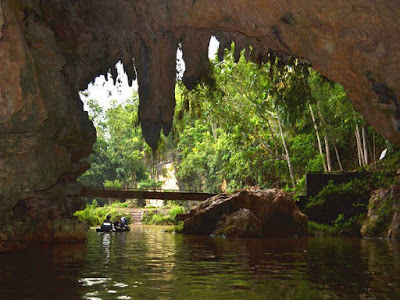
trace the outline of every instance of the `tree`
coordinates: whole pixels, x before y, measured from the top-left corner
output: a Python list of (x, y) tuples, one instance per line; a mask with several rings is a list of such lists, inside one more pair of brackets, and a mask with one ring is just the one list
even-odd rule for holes
[[(189, 92), (180, 84), (177, 89), (177, 108), (175, 127), (178, 151), (178, 178), (189, 186), (197, 189), (210, 190), (227, 186), (230, 190), (249, 185), (284, 187), (288, 185), (292, 187), (309, 171), (326, 171), (353, 169), (357, 168), (357, 145), (352, 138), (355, 129), (362, 119), (354, 110), (342, 86), (328, 80), (307, 66), (291, 58), (284, 64), (281, 59), (276, 58), (265, 64), (259, 65), (246, 61), (242, 55), (236, 64), (234, 58), (234, 48), (225, 52), (224, 62), (212, 61), (211, 85), (199, 84), (194, 90)], [(368, 130), (364, 130), (362, 155), (366, 155)], [(331, 153), (335, 154), (336, 160), (331, 159)]]
[(95, 100), (88, 101), (89, 111), (89, 115), (96, 127), (97, 133), (97, 140), (94, 146), (94, 153), (89, 158), (92, 167), (80, 177), (80, 181), (88, 186), (102, 186), (107, 182), (118, 182), (126, 187), (135, 187), (142, 180), (147, 180), (149, 176), (146, 165), (145, 154), (149, 149), (142, 137), (140, 129), (137, 125), (137, 118), (138, 96), (135, 94), (124, 103), (118, 104), (114, 101), (109, 109), (104, 112)]

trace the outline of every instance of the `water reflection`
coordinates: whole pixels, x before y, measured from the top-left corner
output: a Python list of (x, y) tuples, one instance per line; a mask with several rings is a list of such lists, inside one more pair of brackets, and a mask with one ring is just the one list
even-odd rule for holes
[(66, 299), (239, 299), (400, 299), (400, 242), (330, 238), (246, 240), (175, 235), (163, 232), (165, 228), (137, 226), (132, 231), (118, 234), (89, 232), (87, 246), (65, 245), (31, 248), (21, 252), (0, 255), (0, 299), (16, 298), (31, 299), (59, 298)]
[(382, 294), (389, 295), (395, 299), (400, 299), (400, 242), (391, 242), (387, 240), (360, 240), (361, 250), (361, 254), (367, 265), (367, 275), (372, 279), (368, 282), (370, 291), (382, 291)]
[(76, 244), (72, 245), (59, 245), (52, 247), (43, 246), (39, 247), (34, 247), (13, 253), (4, 253), (0, 254), (0, 299), (48, 299), (52, 298), (69, 299), (78, 299), (80, 286), (76, 279), (79, 276), (80, 270), (84, 268), (86, 263), (86, 246), (81, 244)]

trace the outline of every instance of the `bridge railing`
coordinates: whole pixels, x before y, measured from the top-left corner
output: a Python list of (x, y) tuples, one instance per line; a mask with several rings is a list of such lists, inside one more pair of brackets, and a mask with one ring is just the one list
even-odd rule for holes
[(108, 190), (113, 191), (142, 192), (161, 192), (182, 193), (201, 193), (212, 194), (216, 194), (220, 193), (219, 191), (215, 192), (216, 191), (210, 192), (206, 192), (199, 190), (190, 190), (178, 189), (180, 190), (172, 189), (152, 188), (129, 188), (121, 187), (123, 188), (96, 186), (97, 187), (92, 186), (88, 186), (84, 188), (86, 189), (95, 190)]
[(85, 197), (114, 198), (135, 199), (149, 199), (172, 200), (182, 200), (191, 201), (204, 200), (217, 194), (214, 193), (195, 192), (189, 191), (177, 191), (157, 189), (150, 190), (146, 189), (120, 188), (109, 188), (111, 187), (103, 188), (105, 187), (97, 188), (87, 187), (82, 191), (82, 196)]

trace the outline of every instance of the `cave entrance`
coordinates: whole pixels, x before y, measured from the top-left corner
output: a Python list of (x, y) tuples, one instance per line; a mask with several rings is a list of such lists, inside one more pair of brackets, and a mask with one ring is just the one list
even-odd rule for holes
[[(352, 170), (376, 161), (381, 151), (387, 148), (386, 142), (374, 131), (352, 107), (343, 87), (327, 79), (308, 66), (292, 58), (282, 59), (269, 52), (267, 59), (260, 58), (257, 65), (247, 60), (255, 60), (250, 49), (238, 53), (233, 42), (230, 49), (217, 52), (220, 60), (216, 60), (218, 41), (213, 37), (210, 42), (209, 57), (213, 60), (211, 74), (206, 84), (201, 84), (191, 92), (182, 85), (182, 76), (185, 71), (185, 65), (179, 48), (177, 54), (177, 74), (175, 122), (174, 135), (162, 136), (156, 156), (141, 136), (137, 111), (139, 103), (137, 80), (129, 82), (120, 61), (106, 76), (97, 77), (80, 95), (97, 129), (98, 141), (94, 147), (98, 157), (91, 156), (92, 168), (80, 178), (88, 186), (130, 187), (135, 186), (155, 188), (159, 187), (156, 178), (162, 176), (165, 168), (176, 171), (171, 163), (177, 158), (169, 149), (176, 147), (185, 147), (185, 156), (179, 156), (180, 169), (186, 179), (182, 181), (182, 187), (189, 190), (213, 192), (228, 190), (248, 185), (258, 185), (272, 187), (296, 186), (306, 172), (340, 172)], [(240, 148), (243, 152), (235, 157), (231, 154), (218, 153), (224, 159), (213, 157), (197, 165), (198, 158), (195, 151), (206, 148), (202, 143), (207, 140), (208, 144), (220, 143)], [(222, 172), (224, 162), (230, 165), (230, 170), (241, 170), (234, 178), (227, 174), (228, 169)], [(196, 122), (208, 123), (208, 129), (192, 135), (196, 130)], [(219, 160), (217, 167), (209, 164), (214, 160)], [(225, 135), (231, 137), (219, 142), (220, 137)], [(126, 151), (117, 159), (117, 151)], [(211, 175), (217, 168), (220, 176)], [(246, 157), (257, 159), (246, 163)], [(191, 136), (185, 145), (185, 135)], [(124, 146), (115, 145), (123, 140)], [(216, 153), (221, 149), (207, 150)], [(112, 147), (108, 144), (112, 142), (117, 143)], [(174, 188), (180, 188), (175, 181)], [(167, 167), (159, 166), (166, 162)]]
[[(99, 78), (81, 94), (98, 132), (94, 155), (89, 158), (92, 166), (79, 180), (87, 186), (118, 188), (156, 188), (196, 191), (212, 193), (230, 191), (247, 186), (273, 187), (287, 189), (300, 195), (305, 193), (305, 175), (309, 172), (331, 173), (352, 171), (376, 162), (381, 151), (388, 147), (388, 142), (375, 132), (353, 108), (350, 100), (342, 86), (327, 79), (307, 65), (293, 58), (282, 58), (269, 53), (267, 58), (252, 57), (251, 48), (238, 52), (234, 44), (218, 55), (223, 61), (216, 58), (216, 43), (214, 39), (212, 47), (210, 76), (205, 79), (206, 83), (201, 83), (190, 90), (184, 86), (182, 78), (185, 67), (178, 50), (175, 118), (172, 135), (166, 136), (162, 134), (156, 154), (143, 138), (138, 117), (139, 98), (137, 81), (128, 85), (121, 63), (116, 66), (117, 72), (104, 78)], [(107, 105), (102, 108), (99, 102), (91, 98), (96, 88), (103, 91), (103, 100)], [(164, 202), (147, 202), (151, 206), (163, 206)], [(135, 205), (143, 206), (145, 202), (139, 202)], [(111, 100), (118, 96), (120, 100)]]

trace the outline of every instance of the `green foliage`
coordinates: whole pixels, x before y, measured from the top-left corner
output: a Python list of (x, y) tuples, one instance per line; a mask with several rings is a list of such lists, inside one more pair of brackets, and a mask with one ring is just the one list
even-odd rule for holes
[[(347, 183), (334, 185), (332, 181), (327, 184), (320, 192), (317, 196), (311, 198), (305, 209), (305, 212), (311, 220), (326, 224), (334, 224), (340, 214), (347, 219), (362, 214), (366, 213), (371, 190), (370, 185), (368, 187), (369, 179), (359, 180), (358, 178)], [(338, 221), (340, 221), (340, 216)]]
[[(398, 151), (387, 155), (387, 156), (384, 160), (380, 161), (376, 164), (370, 165), (365, 168), (372, 174), (369, 184), (373, 190), (382, 189), (387, 189), (391, 186), (399, 184), (398, 168), (400, 164), (400, 152)], [(366, 225), (364, 234), (368, 236), (378, 237), (381, 236), (386, 236), (389, 224), (390, 224), (395, 212), (394, 210), (393, 212), (394, 202), (398, 200), (391, 197), (385, 197), (379, 201), (376, 200), (369, 203), (369, 210), (373, 212), (376, 216), (376, 218), (370, 218)], [(393, 147), (389, 145), (393, 152), (398, 147)]]
[[(193, 91), (187, 91), (180, 83), (176, 90), (177, 103), (174, 130), (177, 141), (178, 158), (177, 177), (187, 189), (210, 191), (224, 189), (230, 191), (250, 185), (258, 185), (262, 187), (292, 187), (288, 164), (290, 158), (295, 182), (300, 184), (305, 172), (322, 172), (326, 163), (325, 141), (329, 141), (331, 163), (334, 170), (339, 170), (339, 164), (336, 158), (336, 150), (344, 169), (353, 170), (358, 166), (357, 147), (354, 132), (356, 125), (364, 126), (365, 122), (354, 109), (342, 86), (331, 82), (307, 66), (291, 58), (285, 65), (278, 59), (259, 65), (246, 61), (242, 55), (237, 63), (234, 61), (234, 45), (230, 51), (226, 51), (224, 61), (213, 61), (211, 68), (212, 85), (199, 84)], [(385, 147), (383, 139), (367, 128), (367, 136), (374, 137), (376, 152)], [(318, 125), (321, 142), (322, 155), (319, 150), (314, 125)], [(312, 120), (311, 109), (315, 112), (316, 123)], [(283, 141), (285, 141), (289, 155), (285, 154)]]
[(343, 215), (344, 214), (340, 214), (335, 221), (333, 227), (332, 225), (322, 224), (311, 221), (309, 221), (308, 226), (308, 231), (310, 235), (315, 236), (324, 236), (329, 235), (327, 236), (350, 235), (354, 236), (356, 235), (360, 235), (360, 231), (361, 223), (365, 216), (363, 215), (353, 217), (346, 221)]
[(181, 233), (183, 230), (184, 223), (183, 221), (179, 221), (177, 225), (175, 225), (173, 231), (176, 233)]
[(325, 236), (323, 235), (333, 236), (338, 235), (337, 227), (336, 229), (334, 226), (330, 226), (325, 224), (321, 224), (311, 221), (309, 221), (308, 224), (308, 229), (309, 235), (316, 236)]
[(332, 182), (325, 186), (318, 195), (310, 199), (304, 210), (311, 220), (330, 225), (333, 225), (339, 234), (360, 235), (360, 229), (366, 219), (367, 210), (373, 211), (376, 217), (368, 220), (364, 234), (368, 236), (385, 236), (387, 231), (388, 226), (393, 216), (393, 199), (382, 199), (382, 201), (374, 201), (370, 203), (371, 192), (375, 190), (386, 189), (393, 185), (398, 184), (399, 180), (397, 173), (398, 167), (400, 163), (400, 151), (389, 155), (382, 161), (370, 165), (362, 169), (363, 171), (367, 170), (369, 172), (364, 174), (363, 178), (353, 180), (347, 183), (334, 185)]
[(112, 219), (111, 217), (112, 222), (119, 221), (121, 217), (125, 217), (128, 223), (130, 222), (131, 218), (130, 214), (119, 207), (115, 205), (113, 206), (107, 206), (99, 207), (96, 200), (93, 200), (92, 204), (87, 204), (84, 210), (78, 211), (73, 214), (80, 220), (87, 223), (90, 226), (94, 226), (101, 225), (104, 220), (105, 220), (107, 215), (111, 213)]
[(174, 220), (175, 220), (176, 215), (181, 214), (183, 214), (185, 211), (184, 207), (176, 205), (174, 205), (170, 208), (172, 209), (169, 209), (168, 213), (170, 218)]
[(373, 208), (374, 212), (377, 216), (375, 220), (371, 220), (367, 225), (365, 233), (366, 236), (377, 237), (382, 236), (386, 236), (387, 230), (390, 223), (393, 217), (394, 212), (393, 207), (394, 200), (391, 197), (387, 200), (382, 202), (381, 206)]
[[(328, 162), (328, 152), (333, 170), (339, 170), (339, 160), (344, 170), (354, 170), (359, 166), (357, 145), (354, 135), (356, 127), (365, 128), (370, 161), (385, 148), (396, 150), (395, 146), (388, 144), (372, 130), (354, 109), (343, 87), (328, 80), (309, 67), (292, 58), (284, 61), (270, 56), (269, 62), (257, 64), (247, 61), (242, 54), (237, 61), (233, 44), (232, 49), (225, 52), (225, 58), (222, 62), (215, 60), (211, 63), (211, 70), (207, 85), (201, 83), (190, 92), (179, 81), (176, 88), (176, 107), (173, 132), (174, 139), (162, 136), (157, 154), (159, 158), (172, 148), (170, 157), (175, 163), (180, 188), (210, 192), (231, 191), (248, 186), (257, 185), (263, 188), (279, 187), (295, 193), (294, 198), (304, 193), (304, 173), (309, 172), (323, 172)], [(110, 109), (103, 111), (95, 100), (89, 100), (90, 116), (96, 126), (98, 137), (94, 147), (95, 153), (88, 159), (92, 166), (79, 180), (87, 186), (158, 188), (163, 184), (149, 177), (149, 168), (151, 159), (154, 173), (154, 154), (144, 142), (138, 123), (138, 98), (136, 94), (124, 104), (113, 103)], [(400, 158), (400, 154), (394, 154), (382, 162), (365, 167), (372, 175), (367, 179), (337, 186), (330, 184), (307, 204), (307, 213), (318, 221), (335, 226), (338, 232), (347, 232), (356, 227), (366, 210), (370, 192), (375, 188), (393, 184)], [(146, 217), (148, 223), (168, 223), (170, 216), (154, 214)], [(93, 222), (99, 221), (87, 211), (85, 217)], [(320, 138), (318, 144), (317, 131)]]
[(89, 186), (98, 187), (102, 186), (109, 187), (134, 187), (138, 182), (148, 179), (148, 175), (146, 163), (146, 156), (149, 156), (150, 151), (142, 136), (140, 128), (136, 127), (137, 122), (138, 98), (136, 94), (124, 103), (120, 104), (112, 103), (111, 107), (104, 112), (95, 100), (88, 101), (89, 111), (89, 115), (96, 127), (97, 133), (97, 140), (94, 146), (94, 154), (91, 155), (88, 160), (91, 164), (91, 168), (82, 175), (79, 179), (84, 185)]
[(129, 200), (128, 201), (122, 202), (115, 202), (110, 205), (110, 207), (117, 208), (131, 208), (135, 207), (135, 205), (133, 201)]
[(152, 211), (146, 211), (143, 216), (142, 223), (142, 224), (153, 225), (173, 225), (178, 223), (175, 219), (175, 218), (177, 214), (181, 214), (185, 211), (183, 207), (176, 205), (172, 205), (170, 209), (167, 210), (169, 211), (160, 211), (156, 210)]
[(374, 164), (366, 166), (365, 169), (366, 171), (371, 172), (372, 176), (371, 184), (373, 184), (375, 188), (385, 188), (397, 183), (398, 179), (397, 177), (397, 173), (400, 163), (400, 151), (388, 154), (386, 158)]
[(300, 200), (300, 196), (305, 195), (306, 195), (306, 189), (305, 174), (298, 182), (294, 189), (290, 188), (284, 190), (288, 193), (292, 193), (293, 194), (292, 196), (293, 200), (297, 202)]
[(108, 180), (105, 180), (103, 184), (104, 187), (109, 188), (121, 188), (122, 186), (122, 184), (117, 180), (112, 181)]
[(356, 215), (351, 217), (346, 220), (346, 219), (343, 214), (339, 214), (335, 220), (333, 224), (339, 235), (340, 234), (345, 234), (354, 236), (356, 235), (360, 235), (360, 229), (365, 218), (365, 214)]
[(143, 180), (138, 183), (138, 188), (141, 189), (160, 189), (163, 183), (162, 181), (157, 181), (153, 179), (148, 178), (148, 179)]

